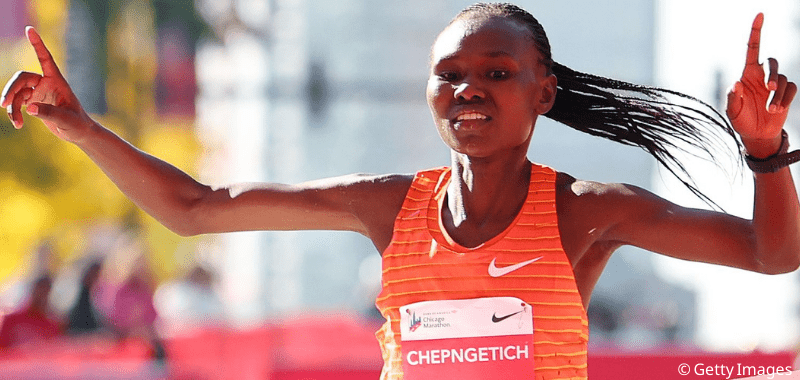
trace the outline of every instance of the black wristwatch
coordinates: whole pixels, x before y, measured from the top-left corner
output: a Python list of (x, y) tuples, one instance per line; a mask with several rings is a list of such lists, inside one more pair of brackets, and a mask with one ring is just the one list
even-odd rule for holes
[(796, 162), (800, 161), (800, 149), (787, 154), (789, 146), (788, 139), (788, 135), (784, 129), (781, 135), (782, 138), (780, 148), (778, 152), (768, 157), (762, 159), (754, 157), (748, 154), (745, 154), (745, 160), (748, 166), (753, 172), (760, 173), (774, 173), (780, 169)]

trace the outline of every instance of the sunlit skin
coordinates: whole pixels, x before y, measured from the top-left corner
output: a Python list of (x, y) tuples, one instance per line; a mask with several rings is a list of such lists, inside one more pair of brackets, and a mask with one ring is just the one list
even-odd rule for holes
[[(56, 136), (73, 143), (83, 150), (133, 202), (180, 235), (252, 230), (287, 230), (318, 229), (355, 231), (369, 237), (380, 253), (390, 244), (394, 222), (414, 176), (402, 174), (342, 176), (293, 185), (264, 183), (214, 187), (201, 184), (171, 165), (136, 149), (86, 115), (37, 33), (29, 28), (26, 32), (42, 66), (43, 74), (18, 72), (3, 89), (2, 103), (17, 129), (23, 126), (22, 107), (26, 105), (28, 113), (41, 119)], [(511, 223), (523, 203), (529, 183), (530, 164), (526, 156), (537, 118), (552, 107), (557, 79), (547, 74), (528, 31), (516, 22), (498, 18), (466, 19), (448, 26), (434, 43), (427, 95), (434, 121), (445, 144), (451, 149), (453, 175), (441, 214), (446, 232), (457, 242), (471, 248), (491, 239)], [(672, 257), (729, 266), (769, 274), (792, 272), (800, 266), (800, 207), (790, 171), (786, 168), (770, 174), (755, 174), (754, 219), (747, 220), (717, 212), (683, 208), (634, 186), (583, 181), (558, 173), (556, 195), (561, 242), (572, 265), (585, 307), (595, 284), (612, 252), (622, 245), (632, 245)], [(731, 88), (726, 112), (749, 153), (764, 158), (778, 151), (780, 133), (798, 87), (778, 72), (778, 61), (769, 58), (766, 66), (760, 65), (758, 47), (763, 16), (759, 14), (753, 23), (742, 78)]]

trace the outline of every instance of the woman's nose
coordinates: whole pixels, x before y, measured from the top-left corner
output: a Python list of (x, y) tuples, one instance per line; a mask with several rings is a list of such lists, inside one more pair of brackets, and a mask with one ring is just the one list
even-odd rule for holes
[(454, 95), (456, 99), (465, 101), (478, 100), (484, 98), (485, 94), (480, 90), (478, 89), (476, 85), (467, 81), (464, 81), (455, 88)]

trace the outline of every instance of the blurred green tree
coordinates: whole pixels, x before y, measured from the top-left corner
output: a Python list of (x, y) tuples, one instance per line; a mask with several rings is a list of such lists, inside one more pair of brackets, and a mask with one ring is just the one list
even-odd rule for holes
[[(0, 275), (0, 281), (24, 275), (31, 263), (26, 259), (40, 240), (48, 238), (53, 241), (59, 262), (71, 261), (82, 254), (90, 240), (93, 226), (106, 223), (122, 225), (143, 239), (154, 273), (161, 279), (175, 275), (179, 267), (173, 252), (197, 241), (179, 238), (134, 207), (78, 148), (55, 139), (35, 118), (25, 117), (26, 127), (16, 131), (7, 118), (0, 118)], [(192, 48), (208, 29), (196, 12), (192, 0), (157, 1), (142, 0), (71, 0), (88, 9), (101, 42), (94, 58), (104, 68), (96, 74), (105, 85), (108, 107), (102, 115), (94, 115), (100, 122), (143, 149), (191, 173), (199, 153), (199, 146), (194, 135), (193, 114), (161, 117), (154, 111), (153, 83), (157, 70), (156, 36), (158, 28), (165, 25), (185, 27)], [(35, 25), (58, 62), (65, 62), (64, 38), (70, 1), (65, 0), (32, 0), (28, 8), (30, 23)], [(40, 71), (35, 55), (20, 32), (20, 40), (0, 43), (0, 74), (5, 81), (17, 70)]]

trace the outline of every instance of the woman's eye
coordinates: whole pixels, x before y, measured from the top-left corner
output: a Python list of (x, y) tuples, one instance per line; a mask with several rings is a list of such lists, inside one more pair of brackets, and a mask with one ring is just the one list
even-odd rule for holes
[(452, 81), (457, 79), (457, 74), (452, 72), (445, 72), (438, 74), (439, 78), (445, 81)]
[(503, 79), (509, 76), (507, 71), (499, 70), (494, 70), (489, 72), (488, 76), (492, 79)]

